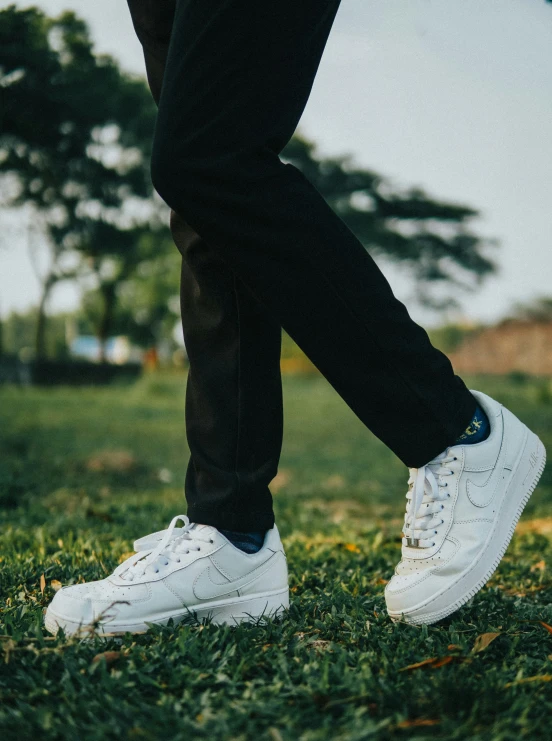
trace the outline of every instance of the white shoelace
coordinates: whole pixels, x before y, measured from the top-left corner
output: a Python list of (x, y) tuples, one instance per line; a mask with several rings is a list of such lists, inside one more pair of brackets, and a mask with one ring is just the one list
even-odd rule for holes
[[(186, 515), (178, 515), (172, 519), (168, 528), (164, 531), (147, 536), (138, 541), (151, 542), (153, 536), (162, 536), (156, 546), (141, 550), (127, 559), (115, 569), (114, 574), (128, 581), (132, 581), (136, 578), (144, 575), (147, 569), (158, 574), (160, 565), (168, 565), (169, 561), (181, 562), (180, 556), (194, 550), (201, 551), (201, 546), (197, 543), (213, 543), (210, 533), (203, 534), (201, 530), (197, 531), (193, 529), (194, 525)], [(178, 529), (176, 525), (181, 519), (184, 523), (184, 527)]]
[(407, 504), (403, 530), (403, 545), (419, 548), (428, 548), (435, 544), (433, 537), (438, 531), (438, 526), (444, 523), (442, 517), (436, 524), (434, 514), (444, 509), (442, 501), (450, 497), (448, 490), (448, 482), (442, 482), (441, 477), (453, 475), (454, 471), (444, 465), (456, 459), (454, 455), (446, 455), (446, 450), (427, 464), (419, 468), (409, 468), (410, 476), (408, 480), (409, 488), (406, 495)]

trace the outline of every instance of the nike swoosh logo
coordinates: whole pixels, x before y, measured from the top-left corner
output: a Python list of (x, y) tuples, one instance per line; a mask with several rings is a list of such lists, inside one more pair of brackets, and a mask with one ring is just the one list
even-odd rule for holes
[(214, 582), (210, 576), (210, 570), (215, 567), (209, 566), (196, 577), (193, 586), (193, 590), (196, 597), (201, 600), (207, 600), (214, 599), (225, 596), (246, 586), (252, 582), (270, 571), (272, 567), (272, 562), (276, 555), (274, 553), (268, 560), (246, 575), (240, 578), (221, 584)]
[[(467, 495), (471, 502), (476, 506), (480, 508), (486, 507), (491, 503), (495, 496), (499, 485), (503, 482), (504, 464), (506, 456), (506, 449), (504, 421), (501, 414), (502, 428), (502, 434), (501, 447), (494, 468), (491, 472), (486, 481), (481, 485), (476, 483), (472, 480), (468, 479), (466, 486)], [(477, 475), (476, 472), (471, 472), (471, 475)]]

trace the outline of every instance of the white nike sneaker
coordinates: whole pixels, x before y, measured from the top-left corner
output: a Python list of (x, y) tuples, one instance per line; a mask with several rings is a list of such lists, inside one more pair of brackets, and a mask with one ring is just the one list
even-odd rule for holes
[[(106, 579), (65, 587), (59, 590), (45, 612), (45, 627), (54, 634), (61, 627), (66, 634), (84, 634), (93, 632), (102, 635), (146, 632), (149, 624), (165, 624), (172, 618), (176, 623), (193, 614), (199, 619), (210, 616), (214, 622), (232, 624), (255, 621), (261, 616), (277, 616), (289, 607), (288, 570), (286, 558), (276, 525), (267, 531), (262, 548), (257, 553), (247, 554), (236, 547), (214, 527), (190, 522), (187, 516), (179, 515), (172, 519), (168, 529), (151, 534), (135, 541), (134, 547), (137, 552), (123, 562)], [(184, 528), (175, 527), (179, 520), (184, 520)]]
[(544, 469), (547, 452), (539, 438), (505, 407), (482, 392), (470, 390), (490, 420), (490, 433), (488, 439), (476, 444), (451, 446), (427, 464), (419, 468), (411, 468), (402, 543), (402, 558), (385, 589), (386, 608), (391, 619), (416, 624), (430, 624), (450, 615), (481, 589), (495, 571), (510, 541), (519, 518)]

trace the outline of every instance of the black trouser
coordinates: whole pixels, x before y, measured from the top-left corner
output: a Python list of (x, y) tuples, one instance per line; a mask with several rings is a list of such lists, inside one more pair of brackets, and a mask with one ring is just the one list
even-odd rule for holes
[(283, 417), (279, 358), (282, 327), (287, 331), (366, 426), (408, 466), (420, 467), (451, 444), (466, 427), (475, 412), (476, 400), (453, 370), (447, 357), (431, 345), (426, 332), (413, 321), (366, 250), (301, 171), (278, 156), (293, 134), (306, 104), (340, 0), (128, 0), (135, 28), (144, 49), (148, 79), (158, 105), (151, 168), (154, 187), (171, 208), (171, 229), (182, 258), (181, 304), (184, 334), (190, 364), (186, 393), (186, 427), (191, 454), (185, 483), (190, 519), (227, 529), (254, 530), (272, 527), (274, 520), (269, 483), (276, 474), (282, 443)]

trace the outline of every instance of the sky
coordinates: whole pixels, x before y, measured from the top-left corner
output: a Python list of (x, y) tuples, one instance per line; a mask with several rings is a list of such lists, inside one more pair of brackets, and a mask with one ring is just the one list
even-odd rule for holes
[[(500, 245), (494, 254), (501, 267), (498, 275), (487, 280), (479, 291), (463, 301), (461, 313), (448, 318), (492, 322), (507, 314), (514, 303), (552, 295), (552, 17), (552, 6), (539, 0), (359, 0), (342, 0), (310, 97), (297, 130), (317, 143), (319, 156), (352, 155), (356, 165), (375, 170), (400, 187), (421, 186), (430, 196), (472, 206), (482, 213), (472, 228), (482, 235), (499, 239)], [(89, 23), (97, 53), (111, 53), (125, 70), (144, 76), (143, 54), (131, 23), (126, 0), (42, 0), (35, 2), (14, 2), (20, 8), (36, 5), (52, 15), (71, 7)], [(0, 316), (36, 304), (39, 285), (29, 260), (21, 215), (14, 221), (4, 216), (1, 225), (14, 227), (0, 252)], [(413, 288), (406, 273), (379, 261), (397, 296), (408, 304), (412, 317), (426, 325), (436, 324), (436, 316), (408, 302)], [(62, 285), (55, 290), (49, 309), (51, 313), (76, 305), (75, 289)], [(0, 0), (0, 9), (13, 3)]]

